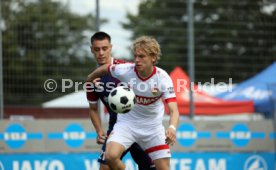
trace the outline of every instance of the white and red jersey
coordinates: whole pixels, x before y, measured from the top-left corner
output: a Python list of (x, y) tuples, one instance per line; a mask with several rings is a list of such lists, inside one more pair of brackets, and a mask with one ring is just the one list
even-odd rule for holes
[(151, 75), (147, 78), (143, 78), (139, 76), (135, 68), (135, 63), (126, 63), (124, 64), (110, 65), (108, 69), (111, 76), (116, 78), (123, 82), (127, 83), (128, 86), (133, 89), (136, 96), (136, 100), (137, 102), (135, 106), (131, 111), (126, 114), (118, 114), (118, 122), (122, 121), (126, 122), (131, 125), (141, 127), (155, 127), (162, 124), (163, 117), (164, 113), (164, 105), (162, 101), (162, 96), (166, 103), (176, 101), (175, 94), (172, 81), (169, 75), (161, 68), (155, 67)]

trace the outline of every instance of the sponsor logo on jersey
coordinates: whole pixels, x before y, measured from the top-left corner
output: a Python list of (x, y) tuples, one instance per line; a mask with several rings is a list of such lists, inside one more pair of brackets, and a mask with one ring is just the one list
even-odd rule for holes
[(173, 94), (174, 92), (174, 88), (172, 87), (168, 87), (167, 89), (170, 94)]
[(155, 87), (151, 89), (152, 94), (155, 96), (157, 96), (159, 91), (160, 90), (156, 87)]
[(160, 99), (162, 96), (162, 95), (155, 97), (150, 97), (140, 96), (136, 95), (136, 98), (137, 104), (144, 105), (148, 105), (153, 103)]

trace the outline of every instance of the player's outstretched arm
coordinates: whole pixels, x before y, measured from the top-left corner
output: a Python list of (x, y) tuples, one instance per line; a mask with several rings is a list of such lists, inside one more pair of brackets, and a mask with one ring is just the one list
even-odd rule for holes
[(176, 129), (178, 124), (179, 118), (179, 114), (177, 104), (176, 102), (171, 102), (167, 104), (170, 112), (170, 117), (169, 126), (166, 131), (166, 142), (169, 144), (174, 144), (176, 140)]
[(97, 78), (105, 75), (108, 74), (108, 68), (109, 64), (105, 64), (103, 65), (102, 65), (96, 69), (91, 73), (89, 74), (87, 78), (87, 82), (93, 82), (95, 78), (96, 79)]
[(104, 130), (103, 130), (101, 121), (100, 116), (98, 110), (97, 103), (95, 103), (91, 104), (93, 103), (89, 104), (89, 113), (91, 121), (96, 131), (97, 135), (97, 142), (98, 144), (102, 144), (104, 143), (107, 136), (106, 135)]

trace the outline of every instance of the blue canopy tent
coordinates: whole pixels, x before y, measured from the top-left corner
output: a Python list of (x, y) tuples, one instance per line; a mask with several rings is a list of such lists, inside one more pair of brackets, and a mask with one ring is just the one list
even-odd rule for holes
[(265, 117), (272, 117), (273, 113), (274, 110), (275, 112), (276, 88), (276, 62), (275, 62), (258, 74), (251, 78), (235, 86), (231, 91), (218, 94), (216, 97), (227, 100), (236, 100), (240, 101), (247, 100), (253, 100), (256, 113), (257, 112), (264, 113)]

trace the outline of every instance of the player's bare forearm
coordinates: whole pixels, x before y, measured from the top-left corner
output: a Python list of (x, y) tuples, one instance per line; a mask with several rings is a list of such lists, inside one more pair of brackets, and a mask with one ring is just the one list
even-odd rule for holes
[(168, 102), (168, 106), (170, 113), (170, 117), (169, 126), (166, 131), (166, 139), (165, 139), (167, 144), (172, 145), (176, 142), (176, 129), (178, 124), (179, 118), (179, 114), (176, 102), (170, 102), (169, 104)]
[(99, 114), (97, 110), (97, 104), (90, 104), (90, 108), (89, 113), (91, 121), (97, 133), (100, 133), (98, 132), (103, 131), (102, 128), (101, 122)]
[(101, 126), (101, 122), (99, 116), (91, 111), (90, 110), (90, 115), (91, 121), (97, 133), (97, 134), (101, 132), (102, 131), (103, 131)]
[(105, 141), (107, 137), (105, 132), (102, 127), (101, 121), (98, 115), (93, 113), (91, 115), (91, 120), (95, 129), (96, 129), (97, 136), (96, 140), (97, 144), (103, 144)]
[(109, 64), (104, 64), (106, 65), (102, 65), (95, 70), (91, 73), (89, 74), (86, 81), (89, 82), (93, 82), (94, 80), (95, 79), (107, 74), (108, 74), (108, 68)]
[(97, 140), (96, 140), (98, 144), (103, 144), (105, 141), (107, 136), (106, 136), (105, 132), (102, 127), (101, 120), (99, 114), (99, 112), (97, 110), (97, 104), (90, 104), (90, 108), (89, 112), (91, 120), (91, 121), (97, 133)]
[(176, 129), (177, 128), (179, 120), (179, 114), (177, 104), (176, 102), (170, 102), (169, 104), (168, 102), (168, 106), (170, 113), (170, 118), (169, 125), (173, 125)]

